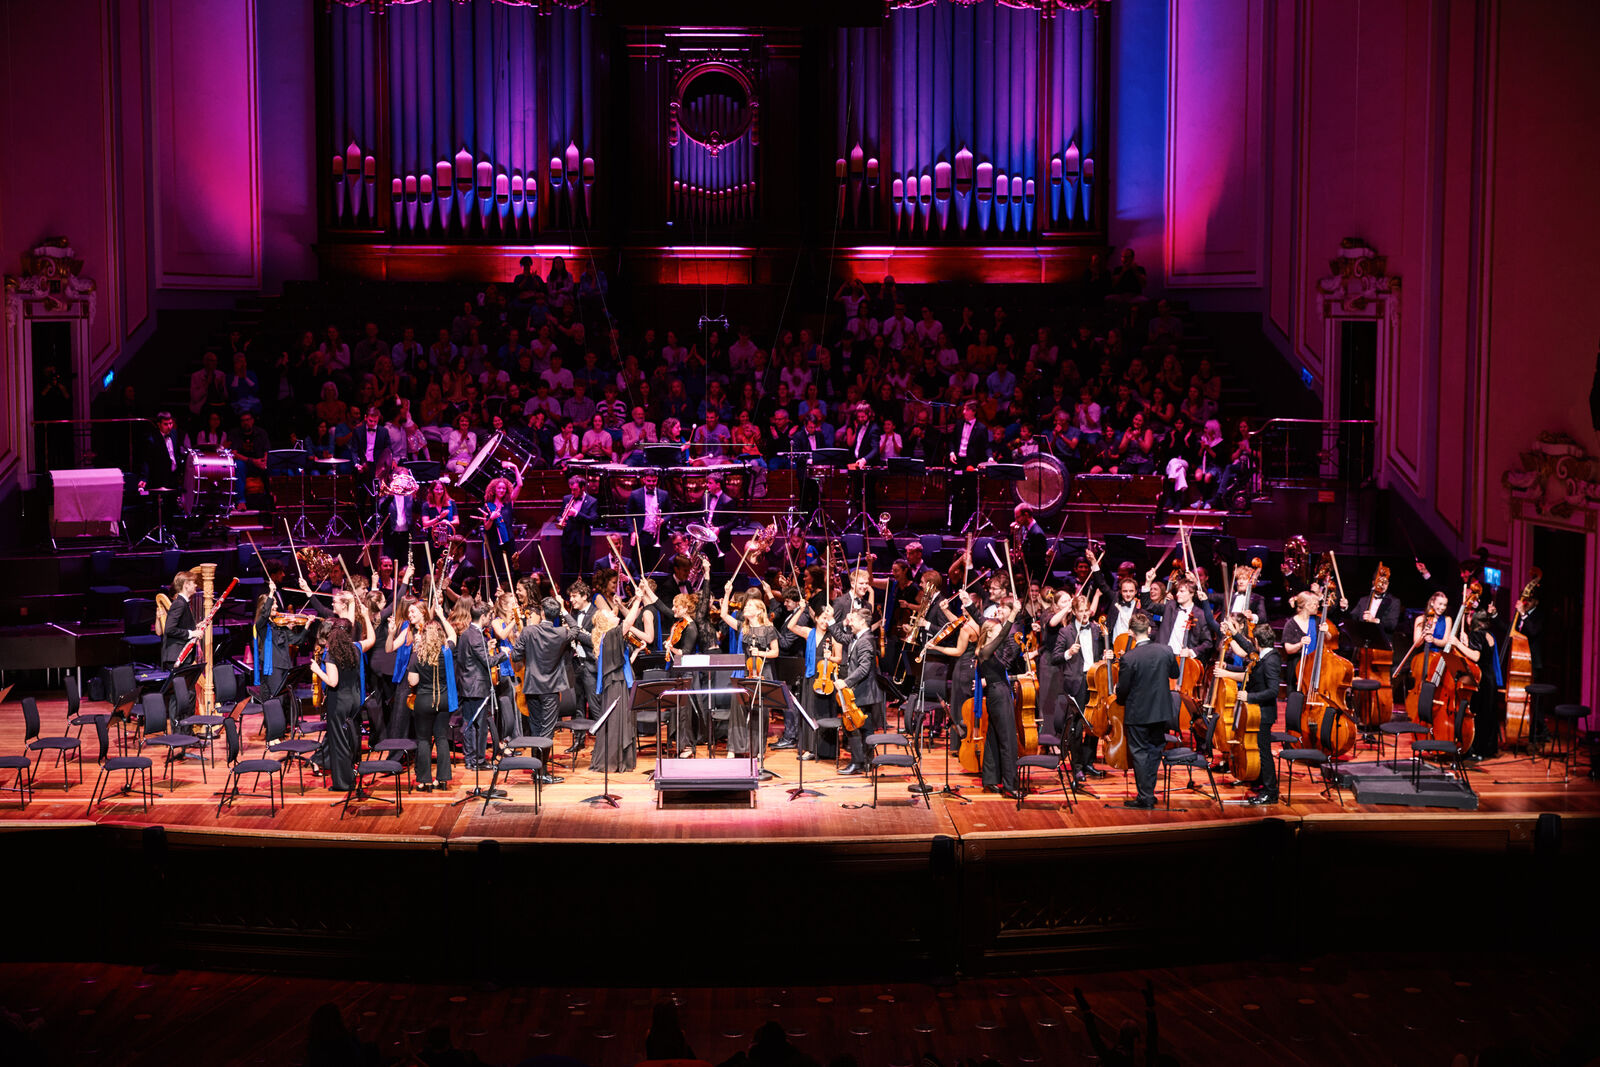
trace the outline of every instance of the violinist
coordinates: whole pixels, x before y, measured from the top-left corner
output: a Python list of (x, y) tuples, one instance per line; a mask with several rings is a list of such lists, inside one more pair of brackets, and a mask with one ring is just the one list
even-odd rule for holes
[[(603, 709), (596, 708), (596, 680), (593, 655), (584, 642), (574, 639), (569, 648), (568, 667), (575, 699), (575, 715), (580, 718), (595, 718)], [(591, 622), (597, 608), (588, 584), (579, 578), (567, 587), (567, 598), (571, 620), (568, 625), (587, 632), (591, 629)], [(568, 749), (568, 753), (581, 751), (587, 736), (583, 731), (574, 731), (573, 743)]]
[(1175, 582), (1172, 606), (1162, 616), (1154, 639), (1167, 646), (1179, 657), (1207, 658), (1215, 648), (1216, 633), (1207, 613), (1197, 600), (1195, 583), (1189, 579), (1180, 579)]
[[(790, 582), (783, 586), (779, 608), (774, 611), (772, 622), (775, 628), (780, 660), (774, 666), (781, 664), (793, 665), (808, 653), (806, 635), (793, 629), (791, 624), (809, 617), (798, 588)], [(791, 701), (784, 701), (784, 727), (779, 739), (772, 747), (776, 749), (792, 749), (797, 747), (799, 734), (799, 718)], [(815, 676), (814, 645), (811, 660), (807, 673)]]
[[(816, 692), (819, 675), (832, 671), (834, 677), (843, 658), (843, 649), (830, 635), (834, 622), (831, 606), (825, 605), (813, 621), (805, 607), (789, 619), (786, 629), (805, 642), (804, 676), (798, 697), (813, 720), (832, 716), (835, 709), (833, 696)], [(837, 734), (831, 737), (816, 732), (808, 724), (801, 722), (798, 733), (799, 760), (829, 760), (837, 758), (838, 746)]]
[[(872, 754), (865, 745), (866, 736), (884, 729), (886, 723), (884, 697), (879, 681), (875, 641), (870, 631), (870, 608), (857, 608), (847, 612), (844, 624), (850, 634), (847, 641), (840, 685), (852, 691), (857, 705), (866, 717), (860, 729), (845, 732), (852, 760), (840, 773), (847, 776), (866, 774)], [(1009, 696), (1009, 683), (1004, 686)], [(1012, 774), (1017, 772), (1013, 761)]]
[(979, 623), (968, 610), (976, 599), (970, 591), (959, 588), (955, 597), (963, 607), (952, 617), (960, 621), (954, 633), (942, 644), (931, 644), (927, 654), (947, 657), (950, 662), (948, 706), (952, 709), (950, 744), (953, 746), (965, 737), (965, 726), (953, 712), (966, 700), (974, 695), (976, 672), (976, 653), (980, 636)]
[[(427, 608), (421, 600), (410, 600), (401, 611), (397, 603), (391, 613), (383, 640), (384, 658), (374, 655), (375, 670), (385, 659), (392, 664), (390, 673), (392, 702), (389, 712), (389, 737), (413, 737), (415, 722), (408, 701), (410, 687), (407, 678), (417, 642), (428, 621)], [(394, 619), (398, 615), (401, 623), (396, 627)]]
[[(416, 757), (417, 789), (425, 793), (437, 788), (448, 791), (451, 781), (450, 717), (458, 707), (455, 679), (453, 646), (458, 634), (439, 605), (436, 609), (436, 617), (413, 629), (414, 639), (406, 667), (406, 688), (416, 697), (411, 719), (413, 737), (417, 744)], [(414, 604), (407, 620), (413, 622), (421, 616)]]
[(292, 616), (277, 612), (277, 587), (269, 576), (266, 593), (256, 600), (252, 633), (254, 684), (261, 688), (263, 701), (282, 695), (288, 674), (293, 665), (295, 649), (307, 642), (315, 631), (316, 615)]
[[(773, 666), (778, 654), (778, 637), (767, 611), (765, 601), (752, 589), (746, 593), (738, 622), (741, 648), (747, 662), (755, 665), (753, 674), (747, 671), (746, 676), (770, 681), (773, 677)], [(764, 701), (760, 706), (753, 701), (746, 713), (729, 715), (729, 755), (760, 756), (765, 752), (768, 714)]]
[[(494, 599), (494, 613), (490, 620), (486, 635), (507, 659), (511, 659), (520, 638), (522, 626), (522, 615), (514, 592), (504, 590)], [(498, 685), (494, 687), (495, 699), (495, 713), (501, 741), (499, 747), (500, 755), (511, 755), (511, 751), (503, 739), (524, 734), (515, 720), (515, 701), (514, 696), (516, 679), (512, 670), (503, 670)]]
[(1014, 597), (1007, 606), (994, 605), (987, 609), (980, 633), (977, 654), (977, 670), (982, 690), (980, 714), (988, 717), (982, 765), (982, 781), (985, 792), (998, 792), (1012, 799), (1019, 799), (1017, 735), (1014, 695), (1010, 681), (1010, 670), (1019, 653), (1019, 647), (1011, 636), (1021, 605)]
[(1087, 730), (1086, 712), (1089, 698), (1087, 674), (1097, 661), (1112, 659), (1112, 649), (1106, 641), (1103, 628), (1093, 623), (1090, 598), (1080, 594), (1070, 597), (1063, 592), (1061, 602), (1070, 612), (1070, 617), (1061, 625), (1049, 658), (1061, 673), (1061, 692), (1060, 711), (1053, 724), (1057, 737), (1064, 726), (1075, 780), (1082, 781), (1084, 777), (1103, 778), (1107, 772), (1094, 766), (1098, 738)]
[(1221, 666), (1215, 671), (1219, 676), (1241, 683), (1245, 689), (1240, 699), (1258, 709), (1260, 729), (1257, 735), (1261, 776), (1258, 781), (1249, 784), (1252, 794), (1247, 803), (1256, 807), (1278, 803), (1278, 778), (1271, 750), (1271, 732), (1277, 721), (1279, 686), (1282, 668), (1276, 646), (1277, 636), (1269, 624), (1261, 622), (1251, 626), (1247, 614), (1235, 613), (1231, 618), (1230, 646), (1242, 649), (1246, 634), (1254, 647), (1255, 661), (1248, 671)]
[(593, 600), (598, 608), (610, 610), (616, 613), (620, 607), (618, 591), (619, 581), (618, 571), (611, 567), (599, 567), (592, 575), (590, 585)]
[[(317, 651), (312, 658), (311, 669), (322, 684), (324, 695), (323, 709), (326, 725), (318, 759), (328, 775), (330, 787), (337, 791), (348, 791), (353, 787), (354, 771), (360, 749), (359, 729), (356, 717), (363, 699), (361, 672), (361, 656), (372, 647), (373, 639), (370, 634), (357, 643), (353, 626), (349, 619), (341, 617), (322, 621)], [(363, 603), (358, 610), (365, 616), (366, 608)]]

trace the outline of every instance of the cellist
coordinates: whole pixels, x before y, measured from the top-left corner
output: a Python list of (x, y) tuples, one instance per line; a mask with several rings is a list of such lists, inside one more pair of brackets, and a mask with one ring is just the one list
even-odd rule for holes
[(1060, 671), (1063, 701), (1067, 718), (1067, 738), (1075, 780), (1081, 781), (1084, 777), (1103, 778), (1107, 773), (1094, 765), (1098, 738), (1086, 728), (1086, 715), (1089, 696), (1087, 677), (1089, 671), (1098, 660), (1111, 658), (1112, 651), (1101, 628), (1092, 622), (1090, 599), (1080, 594), (1071, 598), (1072, 619), (1060, 628), (1051, 656)]
[(1256, 661), (1247, 672), (1220, 667), (1215, 672), (1220, 676), (1240, 683), (1244, 686), (1243, 701), (1258, 710), (1260, 727), (1257, 735), (1260, 775), (1259, 780), (1249, 784), (1252, 794), (1247, 803), (1255, 807), (1278, 803), (1278, 778), (1271, 750), (1272, 727), (1276, 725), (1278, 712), (1278, 693), (1282, 669), (1276, 644), (1277, 636), (1270, 624), (1259, 622), (1251, 630), (1248, 616), (1238, 613), (1231, 617), (1238, 633), (1230, 638), (1230, 645), (1243, 650), (1243, 634), (1248, 633), (1255, 647)]

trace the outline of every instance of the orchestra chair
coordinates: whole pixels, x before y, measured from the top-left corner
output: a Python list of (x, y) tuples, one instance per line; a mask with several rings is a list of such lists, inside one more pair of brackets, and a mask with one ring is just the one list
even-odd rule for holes
[(21, 807), (25, 809), (32, 796), (32, 762), (26, 754), (18, 755), (0, 755), (0, 771), (9, 770), (16, 772), (12, 785), (0, 787), (0, 792), (14, 792), (18, 794)]
[[(191, 714), (178, 719), (177, 724), (182, 729), (203, 731), (197, 735), (203, 739), (205, 751), (209, 753), (213, 768), (215, 764), (215, 740), (218, 732), (230, 718), (226, 714)], [(237, 675), (230, 663), (222, 663), (213, 668), (213, 678), (215, 705), (220, 708), (238, 704), (238, 688)], [(191, 694), (190, 703), (192, 709), (193, 699)]]
[(1563, 784), (1570, 780), (1573, 765), (1578, 758), (1579, 723), (1589, 715), (1590, 709), (1586, 706), (1578, 704), (1558, 704), (1553, 708), (1550, 732), (1550, 744), (1546, 746), (1547, 770), (1556, 759), (1560, 759), (1564, 768)]
[[(1370, 678), (1355, 678), (1352, 683), (1350, 700), (1352, 705), (1350, 710), (1352, 718), (1359, 724), (1366, 723), (1370, 718), (1368, 711), (1382, 684), (1379, 680)], [(1371, 744), (1371, 732), (1363, 725), (1360, 730), (1364, 743)], [(1380, 758), (1382, 746), (1381, 738), (1379, 742)]]
[[(142, 755), (121, 755), (101, 760), (96, 782), (85, 815), (92, 815), (97, 806), (106, 801), (110, 774), (120, 771), (126, 775), (119, 796), (131, 793), (134, 789), (134, 775), (138, 774), (138, 789), (142, 804), (142, 810), (147, 812), (154, 803), (155, 797), (152, 759)], [(93, 721), (103, 752), (109, 744), (109, 714), (85, 716)]]
[[(262, 774), (267, 776), (268, 792), (265, 796), (269, 801), (269, 817), (275, 817), (278, 803), (286, 807), (284, 796), (284, 761), (264, 757), (251, 759), (242, 758), (239, 724), (229, 716), (223, 724), (225, 738), (228, 773), (217, 807), (216, 817), (220, 818), (225, 806), (230, 806), (241, 796), (259, 798), (263, 795), (256, 792), (241, 792), (241, 777), (246, 774), (255, 774), (252, 790), (259, 786)], [(273, 791), (274, 779), (277, 783), (276, 798)]]
[(103, 549), (92, 552), (90, 558), (90, 581), (86, 606), (87, 619), (100, 621), (117, 619), (117, 606), (130, 596), (131, 587), (116, 582), (112, 571), (115, 553)]
[[(513, 755), (501, 756), (495, 763), (481, 813), (486, 815), (500, 776), (503, 771), (508, 777), (514, 772), (525, 771), (531, 774), (534, 787), (534, 814), (539, 814), (542, 797), (542, 783), (539, 776), (544, 770), (545, 764), (543, 760), (533, 755)], [(537, 747), (536, 742), (551, 741), (543, 738), (514, 738), (505, 743), (512, 748)]]
[(1424, 759), (1429, 756), (1434, 756), (1440, 763), (1448, 763), (1470, 792), (1476, 792), (1472, 788), (1465, 766), (1465, 750), (1455, 741), (1436, 740), (1424, 737), (1413, 737), (1411, 752), (1411, 773), (1413, 788), (1417, 788), (1420, 781), (1420, 774)]
[(1284, 791), (1283, 799), (1285, 803), (1292, 806), (1292, 796), (1294, 765), (1299, 764), (1306, 766), (1308, 774), (1311, 768), (1318, 768), (1325, 784), (1322, 793), (1325, 798), (1330, 787), (1337, 791), (1340, 807), (1344, 806), (1343, 791), (1336, 777), (1329, 773), (1332, 758), (1320, 749), (1308, 747), (1285, 747), (1278, 750), (1277, 759), (1281, 765), (1285, 765), (1279, 776), (1280, 786)]
[(297, 767), (301, 795), (305, 794), (304, 770), (319, 747), (318, 742), (307, 738), (287, 738), (288, 727), (280, 698), (272, 698), (262, 703), (264, 752), (273, 755), (282, 754), (285, 762), (293, 762)]
[[(558, 719), (555, 727), (556, 731), (566, 730), (570, 733), (571, 741), (567, 754), (571, 756), (571, 769), (575, 772), (578, 759), (595, 725), (595, 720), (575, 715), (570, 718)], [(552, 747), (551, 756), (553, 762), (556, 755)]]
[(142, 730), (142, 722), (138, 713), (141, 693), (134, 666), (128, 664), (112, 667), (110, 671), (110, 692), (111, 715), (118, 720), (121, 736), (119, 740), (120, 751), (125, 751), (127, 747), (126, 731), (129, 727), (133, 729), (136, 741)]
[(69, 792), (72, 785), (65, 763), (69, 760), (78, 765), (78, 784), (82, 783), (81, 744), (77, 737), (41, 737), (41, 725), (36, 700), (32, 696), (22, 698), (21, 702), (26, 728), (25, 738), (28, 751), (36, 754), (31, 779), (37, 781), (38, 771), (46, 752), (55, 752), (58, 765), (62, 764), (64, 789)]
[(192, 749), (202, 756), (198, 761), (202, 774), (202, 782), (206, 781), (206, 766), (203, 753), (198, 753), (202, 745), (202, 739), (192, 734), (166, 732), (168, 722), (166, 700), (158, 693), (146, 693), (142, 700), (145, 722), (141, 750), (146, 745), (156, 746), (165, 752), (164, 775), (171, 789), (176, 790), (174, 771), (176, 762), (186, 757)]
[[(1210, 785), (1209, 798), (1217, 803), (1220, 810), (1224, 805), (1213, 774), (1209, 757), (1194, 748), (1180, 744), (1162, 751), (1160, 763), (1164, 773), (1163, 788), (1165, 795), (1166, 810), (1171, 811), (1172, 773), (1175, 767), (1185, 768), (1188, 773), (1189, 785), (1193, 785), (1193, 771), (1198, 768), (1204, 770)], [(1205, 731), (1203, 748), (1209, 753), (1218, 719), (1213, 719)], [(1177, 735), (1169, 734), (1169, 740), (1181, 740)]]
[[(372, 799), (384, 804), (393, 804), (395, 817), (399, 818), (403, 813), (401, 782), (404, 771), (403, 763), (396, 759), (367, 759), (356, 763), (354, 780), (343, 801), (340, 817), (341, 821), (348, 812), (352, 801), (358, 799)], [(367, 790), (368, 782), (375, 786), (378, 780), (386, 777), (392, 779), (395, 786), (394, 801), (389, 801)]]
[(128, 598), (123, 601), (123, 616), (124, 634), (120, 642), (127, 648), (131, 661), (142, 663), (151, 663), (159, 659), (159, 653), (162, 637), (154, 632), (155, 610), (153, 601), (145, 598)]
[[(1070, 757), (1057, 736), (1040, 732), (1037, 739), (1041, 752), (1031, 755), (1023, 755), (1018, 760), (1020, 792), (1017, 803), (1018, 811), (1022, 810), (1027, 797), (1034, 791), (1031, 787), (1033, 770), (1038, 769), (1055, 774), (1061, 787), (1063, 799), (1069, 812), (1074, 811), (1073, 786), (1069, 787), (1066, 772)], [(1055, 750), (1049, 753), (1043, 752), (1046, 747)]]
[(388, 738), (371, 745), (369, 750), (375, 758), (400, 761), (407, 771), (407, 788), (409, 792), (415, 792), (415, 768), (414, 761), (417, 743), (411, 738)]
[(1546, 699), (1555, 697), (1558, 688), (1552, 683), (1535, 682), (1525, 686), (1525, 700), (1529, 720), (1530, 742), (1530, 760), (1536, 760), (1538, 745), (1548, 739), (1548, 732), (1545, 728), (1545, 713), (1544, 708)]
[[(73, 728), (77, 731), (73, 736), (81, 741), (84, 725), (94, 725), (94, 720), (102, 715), (109, 720), (110, 713), (86, 714), (81, 712), (81, 695), (76, 677), (69, 674), (64, 677), (64, 686), (66, 701), (67, 724), (69, 728)], [(107, 756), (106, 744), (102, 743), (98, 757), (103, 760)]]
[[(911, 770), (913, 779), (918, 777), (919, 769), (910, 741), (902, 732), (873, 732), (866, 737), (865, 743), (875, 751), (869, 762), (869, 768), (873, 790), (872, 808), (876, 809), (878, 805), (878, 791), (881, 768), (892, 767)], [(895, 747), (903, 750), (898, 752), (877, 751), (886, 747)], [(912, 794), (911, 806), (915, 805), (918, 794)]]
[(1404, 717), (1380, 724), (1379, 749), (1378, 762), (1381, 763), (1385, 746), (1384, 738), (1392, 738), (1394, 746), (1394, 752), (1390, 767), (1397, 767), (1401, 736), (1411, 736), (1414, 745), (1419, 737), (1426, 737), (1431, 731), (1431, 727), (1426, 724), (1414, 722)]

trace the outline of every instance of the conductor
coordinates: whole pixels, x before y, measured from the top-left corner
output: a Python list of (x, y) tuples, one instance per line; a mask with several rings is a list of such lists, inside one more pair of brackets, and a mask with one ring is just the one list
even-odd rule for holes
[(1135, 635), (1136, 645), (1123, 655), (1116, 697), (1126, 708), (1125, 726), (1130, 758), (1135, 776), (1136, 798), (1123, 801), (1125, 807), (1147, 809), (1155, 808), (1154, 784), (1167, 730), (1174, 708), (1170, 681), (1181, 677), (1177, 658), (1168, 646), (1150, 642), (1150, 616), (1141, 611), (1133, 613), (1128, 629)]

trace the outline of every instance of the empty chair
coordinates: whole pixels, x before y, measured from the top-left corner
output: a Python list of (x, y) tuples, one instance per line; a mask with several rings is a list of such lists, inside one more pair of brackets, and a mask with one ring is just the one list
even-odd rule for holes
[[(1037, 739), (1041, 752), (1030, 755), (1023, 755), (1018, 759), (1020, 789), (1017, 804), (1018, 810), (1022, 809), (1027, 797), (1031, 792), (1031, 774), (1036, 769), (1055, 774), (1061, 787), (1063, 798), (1069, 811), (1074, 810), (1073, 786), (1069, 786), (1066, 774), (1068, 763), (1067, 751), (1071, 746), (1063, 746), (1057, 736), (1041, 733)], [(1041, 751), (1046, 747), (1054, 751), (1048, 752)]]
[[(495, 787), (502, 773), (506, 774), (509, 780), (510, 774), (519, 771), (525, 771), (531, 774), (534, 785), (534, 813), (538, 814), (541, 805), (542, 785), (545, 764), (540, 758), (530, 755), (509, 755), (500, 758), (496, 763), (491, 778), (489, 789), (484, 798), (483, 813), (487, 812), (489, 803), (494, 796)], [(536, 740), (530, 738), (519, 738), (514, 740), (526, 742)]]
[[(283, 761), (264, 757), (250, 759), (242, 758), (238, 723), (229, 717), (224, 723), (226, 753), (229, 769), (223, 790), (219, 795), (217, 814), (220, 818), (224, 806), (233, 804), (241, 795), (259, 799), (263, 794), (241, 791), (242, 775), (255, 775), (251, 790), (258, 788), (262, 775), (267, 775), (268, 793), (264, 795), (269, 801), (269, 815), (275, 816), (277, 802), (283, 802)], [(274, 796), (273, 786), (275, 779), (277, 784), (276, 802)]]
[[(881, 768), (893, 767), (911, 771), (913, 778), (920, 780), (920, 771), (909, 740), (904, 734), (893, 732), (879, 732), (867, 735), (866, 744), (875, 751), (868, 764), (873, 788), (872, 807), (876, 808), (878, 799), (878, 786)], [(883, 748), (897, 748), (901, 751), (891, 752), (879, 751)], [(913, 805), (917, 795), (913, 793)]]
[[(215, 766), (214, 742), (217, 730), (221, 729), (225, 720), (225, 716), (213, 713), (196, 713), (194, 695), (188, 688), (183, 678), (174, 678), (173, 683), (177, 704), (184, 711), (173, 716), (178, 728), (185, 731), (201, 731), (194, 735), (200, 740), (202, 750), (209, 754), (213, 766)], [(213, 681), (218, 691), (214, 693), (217, 706), (224, 706), (220, 691), (223, 679), (227, 678), (230, 683), (228, 688), (233, 690), (231, 666), (216, 668), (213, 673)]]
[(25, 721), (27, 750), (35, 754), (34, 764), (30, 779), (37, 782), (38, 771), (46, 752), (55, 752), (58, 762), (63, 762), (63, 784), (65, 789), (70, 790), (72, 783), (67, 773), (65, 762), (70, 760), (78, 766), (78, 784), (82, 782), (81, 745), (79, 739), (74, 737), (40, 737), (40, 719), (35, 698), (30, 696), (22, 699), (21, 704)]
[[(120, 755), (102, 760), (86, 813), (92, 815), (96, 807), (106, 800), (111, 773), (123, 772), (126, 778), (118, 795), (125, 795), (135, 790), (135, 774), (143, 810), (148, 811), (155, 799), (153, 779), (153, 764), (151, 758), (141, 755)], [(92, 716), (103, 752), (108, 743), (108, 715)]]
[(262, 703), (263, 729), (266, 753), (273, 755), (282, 755), (285, 762), (293, 761), (297, 769), (301, 794), (305, 794), (304, 770), (319, 747), (317, 742), (306, 738), (286, 739), (287, 725), (281, 699), (275, 698)]
[[(184, 733), (166, 733), (167, 710), (165, 701), (158, 692), (144, 695), (142, 702), (145, 720), (144, 735), (141, 745), (154, 745), (165, 752), (164, 775), (171, 787), (176, 788), (174, 773), (176, 761), (186, 757), (190, 751), (199, 752), (203, 743), (200, 738)], [(202, 780), (206, 780), (205, 762), (203, 757), (198, 761), (202, 775)]]

